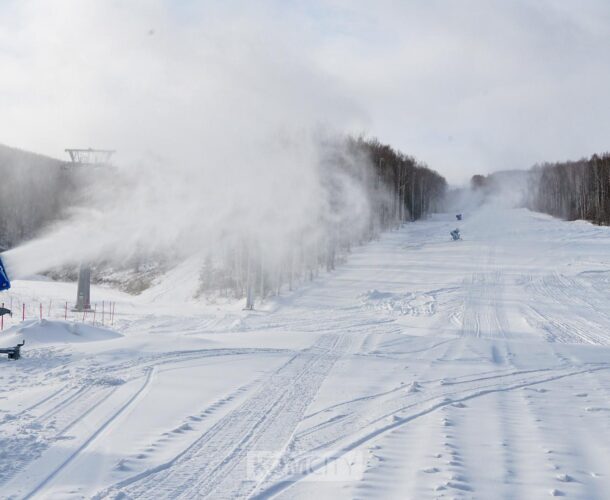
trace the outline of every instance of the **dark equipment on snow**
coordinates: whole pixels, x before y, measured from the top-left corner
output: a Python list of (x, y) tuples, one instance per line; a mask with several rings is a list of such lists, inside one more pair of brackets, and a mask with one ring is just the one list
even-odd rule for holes
[(456, 219), (459, 221), (461, 221), (463, 216), (461, 215), (463, 214), (456, 214)]
[(16, 360), (20, 359), (21, 356), (20, 351), (21, 347), (25, 344), (25, 340), (24, 339), (21, 343), (16, 345), (17, 346), (6, 348), (0, 348), (0, 354), (6, 354), (8, 355), (8, 359)]
[(450, 232), (450, 234), (453, 240), (456, 241), (460, 239), (461, 239), (460, 233), (459, 229), (456, 228), (456, 229)]
[(12, 317), (12, 312), (10, 309), (2, 307), (0, 307), (0, 316), (9, 315)]
[(9, 289), (11, 285), (3, 263), (1, 257), (0, 259), (0, 291)]

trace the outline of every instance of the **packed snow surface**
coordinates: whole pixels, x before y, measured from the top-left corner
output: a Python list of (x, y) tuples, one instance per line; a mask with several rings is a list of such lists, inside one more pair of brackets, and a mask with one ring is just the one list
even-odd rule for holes
[(115, 331), (108, 329), (75, 322), (69, 323), (65, 321), (51, 321), (44, 319), (39, 320), (27, 320), (18, 325), (14, 326), (3, 333), (0, 337), (0, 345), (5, 346), (24, 340), (28, 346), (39, 344), (61, 344), (75, 342), (91, 342), (112, 339), (123, 336)]
[[(610, 229), (581, 222), (565, 222), (532, 212), (487, 206), (457, 222), (464, 240), (453, 242), (448, 233), (457, 226), (453, 213), (405, 226), (353, 251), (346, 264), (251, 312), (234, 305), (203, 304), (188, 300), (196, 267), (186, 262), (150, 293), (134, 298), (110, 289), (93, 288), (96, 303), (116, 303), (116, 316), (93, 320), (64, 310), (76, 290), (73, 284), (17, 280), (1, 300), (17, 311), (26, 302), (28, 321), (21, 325), (19, 313), (5, 319), (1, 347), (26, 339), (21, 361), (0, 360), (0, 490), (3, 498), (272, 498), (543, 498), (553, 496), (588, 499), (606, 498), (610, 489)], [(44, 306), (46, 320), (33, 320)]]

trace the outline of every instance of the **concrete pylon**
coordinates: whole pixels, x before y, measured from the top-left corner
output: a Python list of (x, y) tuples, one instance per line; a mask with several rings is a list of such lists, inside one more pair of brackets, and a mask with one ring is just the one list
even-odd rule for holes
[[(82, 181), (92, 178), (92, 168), (96, 169), (101, 168), (105, 169), (110, 168), (111, 158), (115, 152), (115, 150), (86, 148), (69, 148), (65, 150), (70, 156), (71, 162), (64, 165), (63, 168), (72, 172), (75, 177), (75, 181)], [(90, 266), (81, 263), (78, 282), (77, 299), (73, 311), (83, 312), (91, 310), (90, 295), (90, 289), (91, 271)]]
[(73, 311), (78, 312), (88, 311), (91, 310), (90, 295), (90, 290), (91, 270), (89, 266), (82, 263), (79, 270), (77, 293), (77, 299)]

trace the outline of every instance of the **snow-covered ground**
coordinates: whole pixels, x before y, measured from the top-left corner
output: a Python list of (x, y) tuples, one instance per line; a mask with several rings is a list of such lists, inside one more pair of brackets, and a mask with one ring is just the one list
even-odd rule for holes
[[(135, 298), (110, 289), (93, 288), (94, 300), (117, 303), (112, 327), (75, 324), (83, 319), (70, 313), (68, 322), (62, 321), (65, 301), (73, 299), (75, 284), (20, 280), (1, 300), (14, 305), (15, 317), (6, 320), (0, 343), (4, 347), (26, 338), (21, 361), (0, 360), (0, 489), (2, 498), (264, 498), (543, 498), (551, 495), (578, 498), (607, 498), (610, 490), (610, 229), (579, 222), (563, 222), (532, 212), (486, 206), (457, 223), (450, 214), (407, 225), (354, 252), (344, 266), (254, 312), (242, 311), (239, 306), (204, 305), (187, 301), (179, 284), (193, 276), (186, 264), (157, 289)], [(450, 242), (449, 230), (459, 225), (465, 240)], [(20, 326), (20, 303), (28, 302), (28, 321)], [(41, 302), (50, 319), (37, 322)]]

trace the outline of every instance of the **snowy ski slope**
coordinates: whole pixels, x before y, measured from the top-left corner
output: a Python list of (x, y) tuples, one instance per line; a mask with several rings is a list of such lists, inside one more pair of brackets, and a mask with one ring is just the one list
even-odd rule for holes
[[(103, 328), (79, 327), (57, 321), (32, 322), (20, 332), (16, 317), (0, 337), (2, 347), (27, 337), (22, 361), (0, 360), (0, 488), (2, 498), (97, 498), (170, 499), (254, 497), (261, 498), (542, 498), (553, 496), (588, 499), (607, 498), (610, 490), (610, 230), (583, 222), (565, 222), (527, 211), (486, 205), (457, 224), (453, 215), (439, 215), (384, 235), (381, 240), (355, 250), (345, 265), (258, 310), (246, 313), (237, 306), (205, 306), (187, 301), (173, 278), (143, 296), (134, 298), (110, 289), (93, 288), (94, 299), (117, 301), (116, 334)], [(73, 299), (74, 285), (37, 281), (15, 281), (10, 296), (14, 302)], [(464, 239), (453, 243), (448, 233), (458, 225)], [(187, 263), (178, 272), (189, 276)]]

